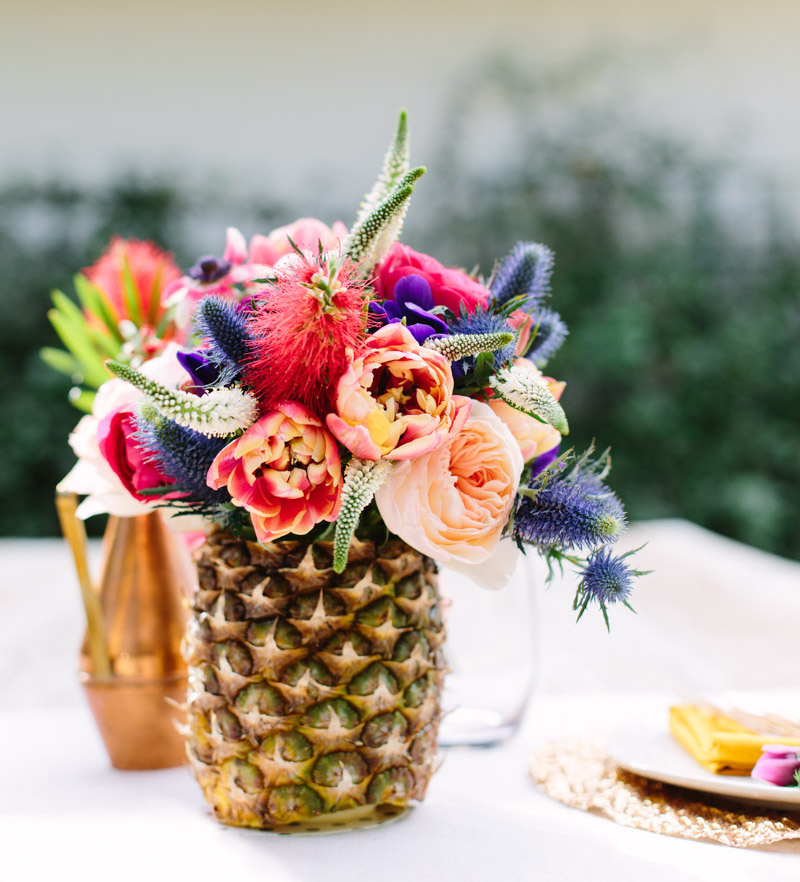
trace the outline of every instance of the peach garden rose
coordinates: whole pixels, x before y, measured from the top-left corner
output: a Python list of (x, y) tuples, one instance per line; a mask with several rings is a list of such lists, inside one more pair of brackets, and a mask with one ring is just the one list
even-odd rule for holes
[(290, 533), (305, 535), (320, 521), (335, 521), (341, 502), (342, 473), (336, 442), (317, 417), (297, 403), (288, 402), (265, 414), (239, 437), (222, 449), (210, 467), (206, 483), (214, 489), (227, 488), (235, 505), (242, 506), (250, 513), (258, 541), (267, 542)]
[(379, 459), (402, 460), (415, 458), (442, 446), (450, 435), (458, 432), (469, 414), (470, 399), (453, 394), (453, 376), (449, 361), (441, 354), (419, 345), (409, 330), (400, 323), (392, 323), (381, 328), (367, 339), (364, 353), (353, 360), (338, 381), (336, 391), (336, 412), (327, 416), (327, 426), (336, 438), (357, 458), (374, 461)]
[(523, 465), (520, 449), (510, 430), (486, 403), (475, 401), (463, 429), (449, 438), (446, 444), (418, 458), (397, 463), (386, 481), (377, 491), (375, 497), (380, 513), (388, 528), (416, 549), (444, 564), (480, 564), (489, 558), (495, 550), (512, 509)]

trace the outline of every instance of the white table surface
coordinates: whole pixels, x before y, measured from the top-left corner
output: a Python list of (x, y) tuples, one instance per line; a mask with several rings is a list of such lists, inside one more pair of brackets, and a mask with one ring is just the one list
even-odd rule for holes
[(747, 851), (631, 830), (556, 803), (537, 790), (527, 777), (527, 761), (534, 746), (549, 739), (599, 733), (648, 721), (666, 725), (666, 708), (676, 697), (732, 689), (796, 689), (800, 661), (800, 566), (728, 541), (682, 521), (654, 521), (633, 526), (626, 541), (629, 548), (649, 541), (639, 564), (658, 571), (641, 583), (636, 600), (637, 617), (622, 611), (613, 618), (610, 637), (597, 619), (573, 625), (570, 585), (553, 585), (539, 597), (540, 681), (522, 731), (511, 744), (490, 750), (450, 749), (424, 803), (398, 823), (350, 834), (292, 837), (220, 827), (211, 817), (187, 768), (145, 773), (112, 771), (75, 681), (75, 661), (82, 625), (80, 601), (66, 548), (56, 540), (0, 541), (0, 797), (0, 880), (81, 880), (262, 879), (266, 882), (336, 882), (570, 880), (797, 880), (800, 876), (800, 843)]

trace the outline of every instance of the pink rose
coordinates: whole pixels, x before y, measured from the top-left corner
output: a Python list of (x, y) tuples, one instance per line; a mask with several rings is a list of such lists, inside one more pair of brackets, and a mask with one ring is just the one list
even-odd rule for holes
[(479, 564), (487, 560), (495, 551), (511, 512), (523, 465), (519, 447), (510, 431), (485, 403), (474, 401), (470, 415), (461, 431), (451, 436), (446, 444), (418, 458), (397, 463), (375, 496), (379, 511), (388, 528), (417, 550), (444, 564)]
[(338, 251), (348, 232), (344, 224), (339, 221), (335, 222), (332, 229), (321, 221), (311, 218), (300, 218), (291, 224), (275, 229), (267, 236), (255, 234), (250, 241), (249, 258), (251, 263), (273, 266), (281, 257), (294, 252), (290, 239), (299, 249), (317, 254), (320, 242), (324, 251), (332, 250)]
[(327, 415), (327, 426), (337, 439), (356, 457), (373, 461), (380, 459), (400, 460), (418, 457), (444, 444), (451, 433), (458, 432), (468, 416), (471, 400), (462, 396), (453, 395), (453, 377), (449, 361), (439, 353), (419, 345), (409, 330), (400, 323), (392, 323), (381, 328), (366, 340), (364, 354), (352, 361), (337, 383), (335, 413)]
[(434, 301), (437, 306), (445, 306), (459, 316), (461, 304), (471, 313), (479, 306), (485, 306), (489, 302), (490, 294), (486, 288), (461, 270), (454, 268), (446, 268), (434, 258), (397, 243), (390, 250), (376, 270), (374, 284), (378, 299), (393, 299), (395, 284), (404, 277), (411, 274), (419, 276), (426, 280), (430, 286)]
[(156, 498), (175, 498), (181, 494), (167, 494), (163, 497), (154, 497), (150, 495), (143, 495), (140, 491), (175, 483), (165, 475), (150, 461), (147, 453), (134, 438), (137, 431), (135, 412), (130, 405), (123, 405), (110, 412), (99, 423), (97, 429), (97, 442), (101, 453), (128, 492), (136, 499), (142, 502), (152, 502)]
[(306, 534), (321, 520), (334, 521), (338, 515), (341, 502), (342, 475), (339, 454), (335, 440), (315, 415), (297, 403), (287, 402), (264, 415), (243, 434), (220, 451), (209, 469), (207, 484), (214, 489), (228, 488), (234, 503), (249, 511), (259, 542), (266, 542), (289, 533)]

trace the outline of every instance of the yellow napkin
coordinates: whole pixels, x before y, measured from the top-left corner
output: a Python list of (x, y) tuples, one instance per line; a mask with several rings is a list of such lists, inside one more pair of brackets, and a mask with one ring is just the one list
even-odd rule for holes
[(673, 735), (684, 748), (705, 768), (714, 773), (734, 775), (748, 775), (761, 755), (763, 744), (783, 744), (800, 747), (800, 738), (790, 738), (759, 734), (716, 712), (692, 705), (670, 707), (670, 728)]

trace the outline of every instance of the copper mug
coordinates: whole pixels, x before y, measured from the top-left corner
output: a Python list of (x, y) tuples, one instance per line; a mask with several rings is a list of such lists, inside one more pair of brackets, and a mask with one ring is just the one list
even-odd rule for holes
[(100, 579), (95, 587), (89, 575), (86, 534), (83, 522), (76, 516), (77, 496), (59, 493), (56, 500), (62, 530), (72, 549), (87, 616), (87, 629), (81, 652), (80, 679), (112, 764), (117, 769), (158, 769), (180, 765), (186, 761), (183, 736), (179, 733), (187, 687), (187, 669), (180, 649), (188, 615), (188, 599), (192, 594), (196, 577), (188, 551), (157, 511), (135, 517), (109, 517), (104, 539), (103, 560)]

